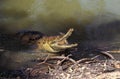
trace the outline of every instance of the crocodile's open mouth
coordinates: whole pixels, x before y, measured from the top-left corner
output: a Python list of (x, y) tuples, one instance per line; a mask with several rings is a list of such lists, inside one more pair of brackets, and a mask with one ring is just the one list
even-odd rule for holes
[(50, 52), (59, 52), (64, 50), (70, 48), (74, 47), (78, 45), (77, 43), (73, 44), (69, 44), (67, 40), (71, 35), (74, 30), (74, 29), (71, 28), (71, 30), (70, 28), (66, 34), (62, 34), (57, 36), (49, 36), (48, 38), (48, 36), (41, 38), (43, 39), (38, 40), (39, 43), (38, 44), (39, 47), (37, 48), (42, 48), (40, 49)]
[(50, 43), (50, 47), (55, 51), (53, 52), (57, 52), (70, 48), (77, 46), (77, 43), (73, 44), (69, 44), (67, 40), (70, 35), (71, 37), (71, 35), (74, 30), (74, 29), (71, 28), (71, 30), (70, 28), (66, 34), (63, 34), (55, 40)]

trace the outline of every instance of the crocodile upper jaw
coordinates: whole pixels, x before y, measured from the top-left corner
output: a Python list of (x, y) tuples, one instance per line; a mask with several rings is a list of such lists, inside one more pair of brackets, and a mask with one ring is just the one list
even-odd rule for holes
[(71, 35), (74, 30), (75, 29), (69, 29), (67, 33), (61, 36), (59, 36), (57, 37), (56, 35), (56, 40), (50, 41), (52, 42), (47, 42), (44, 44), (44, 48), (50, 52), (59, 52), (64, 50), (70, 48), (77, 46), (79, 44), (74, 43), (76, 44), (69, 44), (67, 40), (68, 37), (71, 36)]

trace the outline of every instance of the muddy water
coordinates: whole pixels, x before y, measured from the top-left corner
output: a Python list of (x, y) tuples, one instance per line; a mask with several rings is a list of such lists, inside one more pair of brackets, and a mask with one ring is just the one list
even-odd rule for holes
[(76, 1), (70, 0), (65, 0), (61, 1), (57, 0), (49, 0), (51, 1), (45, 0), (7, 0), (2, 0), (0, 3), (1, 3), (0, 8), (0, 25), (1, 29), (5, 29), (8, 32), (13, 32), (24, 29), (29, 29), (41, 31), (45, 33), (52, 33), (54, 34), (59, 31), (65, 30), (71, 27), (73, 27), (77, 29), (81, 32), (82, 30), (84, 33), (85, 28), (84, 27), (96, 20), (98, 19), (96, 18), (102, 16), (100, 15), (104, 15), (109, 14), (110, 16), (114, 16), (112, 18), (106, 17), (107, 20), (106, 21), (108, 22), (116, 18), (116, 17), (118, 18), (119, 17), (113, 14), (114, 13), (109, 13), (111, 10), (108, 5), (110, 5), (109, 0), (106, 3), (106, 0), (99, 0), (101, 1), (96, 0), (92, 1), (86, 0), (74, 0)]
[[(120, 8), (118, 0), (95, 0), (91, 1), (89, 0), (61, 0), (63, 1), (57, 0), (1, 0), (0, 3), (0, 32), (5, 33), (14, 33), (21, 30), (35, 30), (40, 31), (48, 35), (55, 35), (60, 33), (58, 32), (65, 32), (70, 28), (74, 28), (75, 30), (73, 34), (70, 39), (71, 41), (75, 42), (79, 42), (80, 45), (81, 43), (87, 47), (96, 47), (100, 48), (104, 50), (113, 50), (120, 47), (119, 41), (120, 35), (120, 13), (118, 9)], [(119, 59), (120, 54), (118, 54), (115, 56)]]

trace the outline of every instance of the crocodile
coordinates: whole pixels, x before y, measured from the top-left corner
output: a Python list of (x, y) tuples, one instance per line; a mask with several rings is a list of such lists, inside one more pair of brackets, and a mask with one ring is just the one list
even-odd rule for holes
[(67, 40), (71, 35), (74, 30), (73, 28), (70, 28), (66, 34), (63, 34), (63, 33), (59, 35), (53, 36), (47, 36), (40, 32), (34, 31), (25, 31), (16, 33), (17, 40), (18, 39), (19, 39), (23, 45), (27, 45), (26, 44), (30, 46), (31, 47), (35, 47), (35, 51), (36, 50), (52, 53), (55, 53), (66, 50), (67, 49), (75, 47), (78, 45), (77, 43), (73, 44), (69, 44)]

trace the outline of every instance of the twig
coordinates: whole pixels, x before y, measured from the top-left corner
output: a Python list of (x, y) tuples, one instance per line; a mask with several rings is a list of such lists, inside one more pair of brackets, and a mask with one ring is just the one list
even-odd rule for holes
[(113, 53), (120, 53), (120, 50), (110, 50), (112, 51), (108, 51), (106, 52)]
[(69, 55), (66, 57), (65, 57), (60, 61), (58, 61), (57, 65), (59, 65), (66, 60), (70, 58), (68, 57), (72, 55), (71, 54)]
[(113, 54), (112, 56), (109, 52), (108, 54), (108, 51), (101, 51), (102, 54), (105, 55), (111, 59), (115, 59), (113, 56)]
[(76, 62), (75, 64), (70, 67), (73, 67), (77, 65), (77, 64), (88, 61), (92, 61), (99, 56), (101, 55), (98, 55), (92, 58), (84, 58), (77, 61)]
[(98, 56), (94, 56), (93, 58), (84, 58), (77, 61), (76, 64), (88, 61), (92, 61), (99, 56), (101, 55), (96, 55)]
[(61, 62), (63, 62), (65, 60), (71, 61), (74, 65), (76, 62), (74, 59), (68, 57), (71, 56), (69, 55), (66, 57), (64, 56), (60, 56), (52, 57), (48, 60), (55, 60), (53, 59), (62, 60)]
[(49, 56), (48, 54), (44, 61), (37, 64), (38, 65), (42, 65), (40, 64), (46, 63), (47, 59), (48, 61)]

